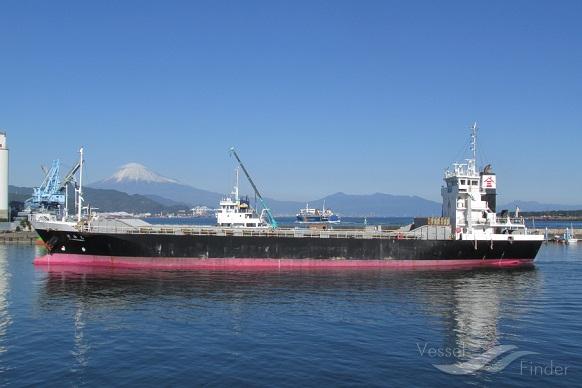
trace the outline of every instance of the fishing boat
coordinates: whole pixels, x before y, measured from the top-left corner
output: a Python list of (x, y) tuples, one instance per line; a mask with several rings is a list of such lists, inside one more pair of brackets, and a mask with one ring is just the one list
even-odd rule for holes
[(574, 229), (572, 225), (571, 224), (571, 228), (566, 228), (563, 239), (566, 244), (576, 244), (578, 241), (574, 234)]
[(327, 223), (329, 224), (338, 223), (342, 220), (330, 209), (325, 209), (325, 201), (321, 210), (314, 208), (310, 208), (308, 203), (306, 207), (300, 210), (296, 217), (296, 222), (300, 223), (311, 224), (316, 224)]

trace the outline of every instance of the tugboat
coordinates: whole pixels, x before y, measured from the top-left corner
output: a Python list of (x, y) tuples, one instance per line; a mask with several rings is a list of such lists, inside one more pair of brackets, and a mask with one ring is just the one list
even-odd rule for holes
[(506, 212), (496, 215), (496, 194), (497, 178), (489, 166), (478, 172), (476, 164), (476, 136), (477, 125), (472, 126), (471, 143), (472, 156), (463, 163), (456, 163), (444, 175), (442, 217), (416, 218), (414, 225), (395, 231), (375, 229), (342, 229), (334, 230), (279, 227), (237, 154), (231, 150), (252, 186), (264, 210), (259, 218), (245, 207), (248, 203), (239, 199), (236, 187), (234, 197), (221, 202), (221, 209), (217, 216), (218, 226), (153, 225), (141, 222), (101, 219), (91, 214), (81, 218), (82, 189), (76, 190), (78, 211), (76, 222), (54, 220), (37, 217), (30, 221), (48, 249), (48, 255), (34, 259), (37, 265), (55, 265), (66, 264), (123, 267), (141, 267), (177, 269), (257, 267), (283, 268), (298, 267), (416, 268), (477, 266), (508, 267), (532, 265), (544, 239), (544, 235), (530, 234), (522, 217), (512, 217)]
[(309, 208), (309, 204), (306, 204), (306, 207), (300, 210), (296, 217), (296, 222), (309, 224), (310, 223), (338, 223), (341, 221), (339, 217), (333, 213), (330, 209), (326, 209), (324, 204), (322, 210), (317, 209), (313, 208)]

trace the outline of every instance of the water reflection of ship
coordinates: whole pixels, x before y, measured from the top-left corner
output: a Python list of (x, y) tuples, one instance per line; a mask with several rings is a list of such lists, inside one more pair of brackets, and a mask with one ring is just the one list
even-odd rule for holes
[(480, 353), (484, 350), (500, 344), (499, 321), (501, 317), (517, 317), (527, 314), (529, 306), (520, 302), (529, 298), (539, 290), (542, 280), (541, 273), (535, 269), (525, 269), (520, 271), (513, 271), (494, 273), (476, 273), (471, 276), (461, 277), (454, 279), (448, 284), (443, 286), (448, 289), (450, 301), (452, 308), (445, 312), (446, 334), (444, 347), (455, 349), (464, 349), (465, 357), (475, 353)]
[[(483, 270), (461, 271), (457, 270), (425, 271), (314, 270), (296, 271), (249, 270), (232, 272), (218, 271), (175, 272), (131, 271), (77, 267), (53, 269), (42, 267), (38, 270), (48, 271), (39, 301), (41, 308), (52, 308), (51, 299), (71, 298), (78, 306), (109, 309), (122, 309), (137, 302), (175, 297), (187, 299), (196, 298), (212, 302), (228, 301), (232, 308), (244, 305), (248, 299), (255, 301), (267, 297), (271, 299), (277, 295), (324, 291), (327, 295), (349, 291), (355, 298), (359, 294), (368, 297), (378, 292), (391, 294), (397, 299), (420, 305), (422, 311), (442, 321), (445, 335), (443, 347), (464, 348), (468, 351), (478, 351), (497, 344), (499, 340), (499, 320), (501, 316), (526, 314), (527, 306), (519, 301), (528, 298), (539, 289), (541, 280), (540, 272), (534, 268), (503, 270)], [(522, 312), (514, 306), (524, 306)], [(503, 307), (511, 302), (511, 309)]]

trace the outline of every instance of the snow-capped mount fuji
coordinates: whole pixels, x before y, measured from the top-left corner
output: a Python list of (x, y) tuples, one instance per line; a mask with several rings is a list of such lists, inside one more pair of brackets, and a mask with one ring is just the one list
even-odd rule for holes
[(176, 180), (165, 177), (154, 172), (143, 165), (138, 163), (133, 162), (123, 165), (113, 176), (103, 181), (113, 181), (117, 182), (130, 181), (139, 181), (153, 183), (179, 183)]
[(164, 205), (169, 206), (179, 204), (185, 204), (189, 206), (198, 205), (204, 205), (215, 208), (221, 197), (221, 194), (200, 189), (181, 183), (174, 179), (163, 176), (138, 163), (129, 163), (124, 165), (110, 177), (105, 179), (88, 185), (89, 187), (101, 189), (110, 189), (132, 194), (138, 194), (146, 196)]

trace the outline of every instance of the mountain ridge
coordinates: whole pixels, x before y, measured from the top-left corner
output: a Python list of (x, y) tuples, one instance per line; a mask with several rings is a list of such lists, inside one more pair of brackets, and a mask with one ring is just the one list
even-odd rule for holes
[[(102, 211), (158, 212), (163, 211), (187, 210), (195, 206), (206, 206), (210, 208), (217, 208), (219, 202), (225, 195), (197, 188), (159, 174), (138, 163), (132, 162), (122, 166), (110, 177), (90, 184), (85, 188), (87, 202), (96, 201), (92, 206), (98, 207)], [(372, 194), (350, 194), (341, 191), (307, 202), (313, 208), (329, 208), (341, 216), (392, 216), (396, 217), (437, 216), (441, 214), (441, 203), (413, 195), (396, 195), (377, 192)], [(534, 201), (513, 201), (498, 208), (512, 210), (517, 206), (523, 211), (566, 210), (582, 209), (582, 206), (570, 205), (544, 204)], [(270, 198), (264, 199), (275, 215), (293, 216), (307, 204), (302, 201), (287, 201)], [(18, 196), (22, 199), (22, 192)]]
[[(347, 194), (343, 192), (336, 192), (320, 199), (307, 202), (312, 208), (322, 208), (325, 201), (325, 207), (330, 208), (342, 216), (382, 216), (405, 217), (440, 215), (440, 203), (424, 199), (417, 196), (395, 195), (381, 193), (367, 194)], [(88, 187), (84, 190), (87, 203), (103, 212), (114, 211), (125, 211), (138, 213), (151, 212), (170, 212), (189, 209), (188, 205), (169, 200), (151, 195), (129, 194), (124, 192), (108, 189), (97, 189)], [(582, 210), (582, 205), (571, 205), (545, 204), (534, 201), (514, 201), (498, 207), (498, 210), (505, 209), (514, 210), (516, 205), (524, 212), (538, 211), (577, 210)], [(266, 198), (266, 202), (277, 216), (294, 216), (299, 209), (305, 206), (306, 202), (296, 201), (282, 201)], [(23, 202), (32, 195), (32, 188), (11, 186), (9, 188), (9, 201)], [(216, 208), (218, 203), (214, 202), (209, 208)], [(401, 206), (408, 203), (405, 209)]]
[(520, 211), (535, 212), (552, 211), (563, 210), (561, 211), (582, 210), (582, 205), (569, 205), (546, 203), (541, 203), (537, 201), (514, 200), (505, 204), (498, 206), (498, 210), (502, 209), (506, 209), (511, 211), (518, 207), (519, 207)]

